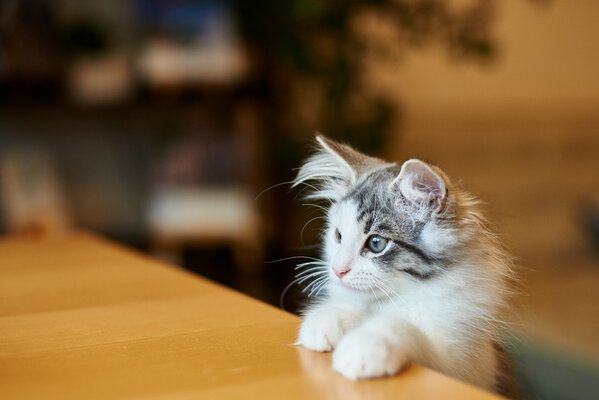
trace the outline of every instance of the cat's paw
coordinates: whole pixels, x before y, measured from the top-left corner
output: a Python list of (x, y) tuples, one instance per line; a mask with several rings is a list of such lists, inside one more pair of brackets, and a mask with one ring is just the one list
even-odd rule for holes
[(307, 314), (303, 319), (296, 344), (301, 345), (313, 351), (325, 352), (333, 350), (339, 340), (344, 332), (341, 320), (337, 317), (323, 313), (313, 312)]
[(408, 361), (407, 355), (402, 348), (392, 344), (386, 339), (370, 332), (363, 332), (357, 330), (349, 333), (340, 341), (333, 355), (333, 369), (340, 373), (347, 378), (354, 380), (387, 376), (396, 374)]

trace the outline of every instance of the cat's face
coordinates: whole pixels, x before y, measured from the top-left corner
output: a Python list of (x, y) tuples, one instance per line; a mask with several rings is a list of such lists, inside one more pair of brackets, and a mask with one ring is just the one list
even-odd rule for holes
[(442, 236), (438, 235), (442, 229), (430, 215), (418, 206), (408, 202), (395, 187), (389, 187), (400, 171), (399, 167), (391, 166), (376, 171), (363, 178), (361, 182), (350, 189), (347, 194), (330, 206), (327, 217), (324, 248), (325, 258), (330, 264), (331, 281), (356, 291), (383, 291), (388, 284), (396, 279), (427, 280), (440, 271), (440, 259), (453, 240), (451, 231), (444, 230)]
[(365, 156), (347, 147), (326, 139), (319, 139), (323, 149), (304, 164), (296, 182), (300, 183), (308, 179), (320, 182), (320, 187), (311, 197), (328, 199), (331, 203), (327, 215), (327, 222), (324, 234), (324, 260), (327, 264), (330, 283), (353, 291), (369, 294), (374, 292), (385, 293), (399, 281), (424, 282), (443, 271), (444, 265), (458, 239), (457, 232), (447, 212), (447, 177), (419, 160), (409, 160), (401, 166)]
[(368, 222), (359, 219), (360, 209), (354, 200), (348, 199), (332, 205), (329, 210), (325, 235), (324, 252), (324, 258), (328, 263), (331, 282), (337, 283), (344, 287), (357, 291), (370, 291), (384, 284), (388, 273), (385, 262), (393, 245), (392, 240), (386, 235), (379, 233), (377, 226), (367, 226)]

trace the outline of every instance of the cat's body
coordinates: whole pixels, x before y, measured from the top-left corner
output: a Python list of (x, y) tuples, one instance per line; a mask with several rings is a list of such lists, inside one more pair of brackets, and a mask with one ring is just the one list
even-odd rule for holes
[(499, 315), (505, 304), (506, 278), (509, 271), (509, 261), (495, 237), (488, 231), (475, 199), (455, 186), (443, 172), (418, 160), (409, 160), (401, 166), (363, 155), (344, 145), (319, 137), (320, 150), (305, 163), (298, 175), (295, 185), (311, 181), (319, 185), (310, 197), (330, 200), (323, 240), (323, 262), (309, 270), (317, 279), (324, 294), (305, 311), (297, 343), (316, 351), (333, 351), (333, 368), (351, 380), (396, 374), (409, 360), (489, 389), (496, 389), (500, 372), (495, 347)]

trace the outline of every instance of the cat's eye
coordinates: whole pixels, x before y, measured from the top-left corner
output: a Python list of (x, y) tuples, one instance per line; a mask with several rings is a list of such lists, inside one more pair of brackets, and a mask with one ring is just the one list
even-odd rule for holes
[(335, 238), (338, 243), (340, 243), (342, 238), (341, 234), (338, 229), (335, 229)]
[(389, 240), (385, 238), (378, 235), (371, 235), (368, 239), (366, 244), (368, 249), (369, 250), (373, 253), (379, 253), (383, 251), (387, 246)]

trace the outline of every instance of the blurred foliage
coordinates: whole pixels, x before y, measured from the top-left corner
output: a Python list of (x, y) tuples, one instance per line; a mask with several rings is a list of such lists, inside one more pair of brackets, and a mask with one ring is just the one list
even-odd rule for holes
[[(291, 0), (284, 2), (272, 0), (255, 0), (251, 2), (239, 0), (236, 4), (244, 37), (259, 56), (264, 65), (266, 96), (270, 96), (271, 109), (279, 139), (305, 137), (317, 129), (330, 136), (349, 142), (367, 152), (379, 153), (398, 122), (397, 108), (386, 96), (368, 89), (365, 80), (366, 62), (375, 59), (383, 61), (398, 61), (406, 50), (437, 42), (447, 49), (450, 55), (467, 60), (490, 60), (496, 51), (490, 32), (494, 2), (490, 0), (475, 0), (464, 2), (433, 0), (333, 0), (329, 1), (309, 0)], [(384, 39), (370, 35), (362, 21), (366, 17), (384, 26), (393, 33)], [(315, 102), (318, 110), (312, 110), (302, 102)], [(318, 93), (314, 96), (307, 96), (305, 91)]]

